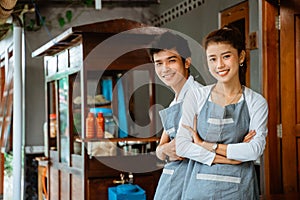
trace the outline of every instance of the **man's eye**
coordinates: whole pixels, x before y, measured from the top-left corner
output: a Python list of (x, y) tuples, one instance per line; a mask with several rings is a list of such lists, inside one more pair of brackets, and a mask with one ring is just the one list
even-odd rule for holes
[(156, 66), (158, 67), (162, 65), (162, 63), (155, 63), (155, 67)]
[(213, 62), (217, 59), (213, 58), (210, 58), (209, 61), (211, 62)]

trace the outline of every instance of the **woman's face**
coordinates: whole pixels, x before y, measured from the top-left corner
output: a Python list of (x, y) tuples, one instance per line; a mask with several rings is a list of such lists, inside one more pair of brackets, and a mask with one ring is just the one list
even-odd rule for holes
[(190, 65), (190, 58), (187, 58), (185, 64), (183, 64), (181, 57), (176, 50), (163, 50), (153, 55), (154, 65), (155, 63), (155, 69), (156, 73), (158, 76), (166, 85), (171, 87), (176, 92), (180, 92), (176, 90), (181, 89), (185, 82), (187, 78), (188, 74), (188, 69)]
[(208, 45), (206, 50), (207, 60), (210, 72), (216, 79), (220, 82), (226, 83), (230, 81), (235, 80), (239, 81), (239, 66), (244, 60), (245, 56), (244, 51), (240, 55), (239, 57), (238, 52), (239, 51), (232, 46), (232, 45), (225, 43), (215, 43), (213, 42)]

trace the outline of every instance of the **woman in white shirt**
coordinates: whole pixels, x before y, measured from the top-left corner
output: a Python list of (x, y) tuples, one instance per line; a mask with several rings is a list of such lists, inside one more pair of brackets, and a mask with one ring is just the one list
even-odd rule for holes
[[(262, 155), (265, 147), (267, 132), (268, 106), (266, 100), (259, 94), (244, 86), (242, 78), (246, 70), (246, 56), (244, 40), (238, 29), (230, 26), (226, 26), (218, 30), (214, 31), (207, 35), (204, 42), (204, 47), (206, 51), (207, 60), (210, 72), (217, 80), (216, 84), (210, 85), (189, 90), (184, 101), (182, 109), (182, 122), (183, 126), (180, 126), (176, 138), (176, 151), (179, 156), (188, 158), (190, 159), (184, 184), (184, 191), (182, 197), (183, 200), (190, 199), (204, 200), (211, 199), (259, 199), (259, 194), (258, 183), (254, 167), (254, 161)], [(250, 130), (254, 130), (256, 134), (250, 142), (243, 142), (243, 139)], [(195, 114), (197, 118), (195, 122)]]

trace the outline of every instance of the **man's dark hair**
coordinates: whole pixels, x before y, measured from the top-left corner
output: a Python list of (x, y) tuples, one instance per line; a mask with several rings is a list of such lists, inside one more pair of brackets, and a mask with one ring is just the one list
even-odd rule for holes
[(167, 31), (157, 36), (152, 43), (152, 48), (150, 48), (149, 53), (151, 57), (152, 62), (153, 60), (153, 54), (157, 53), (164, 50), (168, 50), (175, 49), (179, 54), (182, 58), (183, 63), (184, 63), (186, 58), (191, 57), (191, 53), (187, 40), (180, 36), (169, 31)]

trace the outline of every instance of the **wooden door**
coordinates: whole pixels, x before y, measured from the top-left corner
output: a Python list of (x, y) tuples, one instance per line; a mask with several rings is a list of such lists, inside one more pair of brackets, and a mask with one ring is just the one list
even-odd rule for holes
[(281, 101), (282, 123), (282, 162), (283, 184), (284, 193), (292, 193), (300, 191), (300, 180), (299, 176), (300, 164), (300, 0), (286, 0), (280, 2), (280, 21), (281, 25), (280, 32), (280, 54), (281, 62), (280, 60), (281, 82)]

